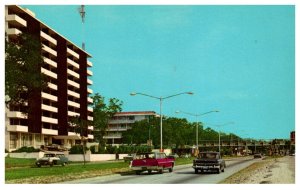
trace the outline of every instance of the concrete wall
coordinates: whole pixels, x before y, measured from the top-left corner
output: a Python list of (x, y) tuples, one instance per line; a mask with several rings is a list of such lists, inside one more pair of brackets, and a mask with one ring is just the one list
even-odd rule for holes
[(8, 153), (9, 157), (14, 158), (35, 158), (35, 159), (43, 157), (44, 153), (45, 152), (37, 152), (29, 153), (23, 152), (21, 153)]

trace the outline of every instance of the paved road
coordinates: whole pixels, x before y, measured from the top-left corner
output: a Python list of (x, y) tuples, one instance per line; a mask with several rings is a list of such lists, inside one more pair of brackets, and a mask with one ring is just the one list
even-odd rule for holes
[(130, 174), (122, 174), (124, 175), (116, 174), (107, 176), (103, 176), (72, 181), (64, 182), (66, 184), (215, 184), (219, 182), (240, 170), (246, 167), (259, 160), (260, 159), (254, 159), (251, 157), (246, 157), (242, 158), (234, 159), (230, 160), (226, 160), (226, 164), (227, 166), (224, 173), (216, 174), (195, 174), (191, 164), (187, 165), (174, 166), (174, 171), (170, 174), (166, 169), (163, 174), (159, 174), (154, 172), (149, 175), (146, 171), (140, 175)]

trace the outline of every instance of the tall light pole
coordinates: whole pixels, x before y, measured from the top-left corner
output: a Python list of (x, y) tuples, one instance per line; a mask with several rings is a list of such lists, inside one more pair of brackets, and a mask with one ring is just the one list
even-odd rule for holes
[(134, 92), (130, 93), (131, 96), (140, 95), (147, 96), (152, 98), (157, 99), (160, 101), (160, 152), (162, 152), (163, 148), (162, 149), (163, 144), (162, 137), (162, 101), (165, 99), (177, 96), (184, 94), (194, 95), (193, 94), (193, 92), (184, 92), (168, 96), (164, 97), (158, 97), (142, 93), (139, 93)]
[(195, 116), (196, 118), (197, 125), (196, 128), (196, 146), (197, 154), (199, 149), (198, 142), (198, 134), (199, 122), (198, 118), (203, 115), (204, 115), (215, 112), (220, 112), (217, 110), (212, 110), (214, 111), (210, 111), (200, 114), (195, 114), (182, 111), (177, 111), (174, 113), (183, 113), (188, 115)]
[(220, 125), (211, 125), (209, 126), (214, 126), (219, 128), (218, 135), (219, 133), (219, 141), (218, 139), (219, 143), (218, 141), (219, 152), (221, 156), (221, 151), (220, 138), (220, 127), (232, 124), (234, 124), (234, 122), (227, 122), (229, 123), (225, 123)]

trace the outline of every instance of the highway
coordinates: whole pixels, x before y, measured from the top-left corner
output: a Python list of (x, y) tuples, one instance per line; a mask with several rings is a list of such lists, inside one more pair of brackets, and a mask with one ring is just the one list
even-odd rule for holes
[(224, 173), (222, 172), (219, 174), (211, 173), (199, 174), (195, 174), (191, 164), (185, 165), (175, 166), (174, 171), (170, 174), (166, 169), (163, 174), (159, 174), (154, 172), (149, 175), (146, 171), (140, 175), (130, 174), (115, 174), (106, 176), (102, 176), (77, 180), (64, 182), (62, 183), (67, 184), (216, 184), (244, 168), (245, 168), (255, 162), (259, 161), (261, 159), (253, 159), (253, 157), (245, 157), (241, 158), (236, 158), (225, 161), (227, 166)]

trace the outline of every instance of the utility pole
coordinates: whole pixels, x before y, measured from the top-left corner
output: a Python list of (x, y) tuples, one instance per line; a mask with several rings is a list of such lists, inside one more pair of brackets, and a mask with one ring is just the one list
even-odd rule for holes
[[(82, 34), (84, 37), (84, 27), (85, 13), (86, 13), (84, 8), (86, 7), (83, 5), (81, 5), (78, 9), (80, 15), (82, 20), (82, 32), (83, 30)], [(85, 50), (85, 45), (84, 38), (83, 36), (82, 49)]]

